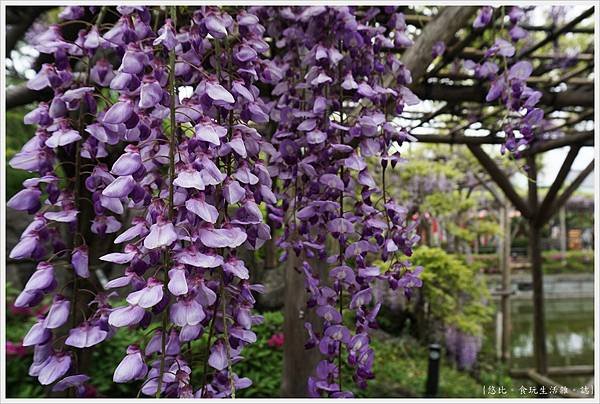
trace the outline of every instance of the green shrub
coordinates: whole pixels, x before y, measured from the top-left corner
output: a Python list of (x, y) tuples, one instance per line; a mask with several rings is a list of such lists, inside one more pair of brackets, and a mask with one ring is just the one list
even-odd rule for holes
[(594, 269), (594, 254), (593, 250), (578, 250), (568, 251), (564, 254), (556, 250), (549, 250), (542, 253), (542, 263), (544, 272), (549, 274), (556, 273), (593, 273)]
[(416, 249), (411, 259), (414, 265), (418, 265), (424, 268), (421, 277), (423, 285), (419, 292), (428, 306), (428, 326), (437, 323), (443, 325), (452, 325), (461, 331), (472, 335), (479, 336), (483, 335), (483, 327), (492, 319), (493, 309), (486, 303), (491, 299), (483, 277), (478, 276), (478, 270), (453, 255), (447, 253), (441, 249), (423, 246)]

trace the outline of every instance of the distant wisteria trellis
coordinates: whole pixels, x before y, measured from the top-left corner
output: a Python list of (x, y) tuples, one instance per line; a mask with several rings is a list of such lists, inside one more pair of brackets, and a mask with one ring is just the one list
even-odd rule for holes
[[(307, 348), (318, 349), (323, 356), (307, 386), (311, 396), (350, 397), (350, 386), (342, 386), (341, 367), (347, 363), (359, 388), (372, 378), (373, 350), (369, 345), (369, 329), (375, 326), (380, 303), (375, 301), (370, 287), (376, 279), (387, 281), (390, 288), (408, 291), (421, 283), (407, 258), (418, 239), (406, 208), (386, 193), (386, 170), (399, 163), (399, 146), (411, 138), (392, 118), (420, 100), (408, 89), (412, 77), (393, 50), (412, 46), (403, 15), (394, 7), (357, 9), (353, 7), (256, 7), (223, 9), (216, 7), (69, 7), (63, 8), (59, 22), (35, 38), (36, 49), (55, 56), (28, 84), (32, 90), (53, 89), (54, 97), (25, 116), (25, 123), (37, 125), (36, 134), (10, 162), (10, 166), (39, 174), (8, 202), (9, 207), (34, 214), (34, 218), (10, 253), (10, 258), (41, 261), (14, 305), (29, 308), (51, 295), (54, 302), (24, 338), (23, 346), (34, 346), (34, 360), (29, 372), (54, 391), (82, 391), (89, 378), (78, 365), (77, 352), (110, 338), (122, 327), (148, 328), (147, 341), (133, 341), (113, 374), (115, 383), (143, 380), (140, 394), (159, 397), (230, 397), (253, 382), (234, 371), (246, 345), (257, 341), (251, 327), (262, 320), (252, 313), (254, 298), (264, 287), (252, 283), (241, 252), (260, 248), (273, 234), (265, 220), (283, 229), (278, 245), (285, 251), (282, 258), (295, 253), (309, 294), (308, 305), (323, 322), (317, 327), (307, 322)], [(123, 275), (92, 291), (91, 312), (86, 317), (80, 300), (80, 279), (93, 276), (88, 230), (96, 237), (114, 237), (114, 247), (95, 254), (103, 261), (123, 266)], [(521, 86), (531, 67), (517, 64), (493, 83), (511, 110), (534, 107), (536, 95)], [(63, 39), (62, 27), (85, 16), (92, 17), (73, 43)], [(206, 338), (203, 365), (192, 367), (190, 341)], [(125, 303), (114, 308), (111, 289), (128, 287)], [(531, 109), (520, 128), (538, 123), (538, 109)], [(310, 265), (314, 258), (328, 263), (325, 277)], [(385, 274), (371, 264), (376, 258), (392, 263)], [(115, 24), (105, 24), (107, 12), (120, 14)], [(65, 244), (61, 231), (66, 228), (73, 237), (72, 245)], [(500, 42), (489, 57), (509, 52)], [(381, 165), (381, 178), (373, 178), (373, 164)], [(202, 375), (200, 384), (192, 385), (191, 373)], [(93, 212), (83, 216), (83, 204), (91, 204)], [(352, 311), (352, 327), (343, 318)], [(487, 24), (485, 13), (475, 23)], [(433, 52), (444, 53), (443, 42)], [(58, 277), (56, 271), (66, 271), (67, 277)]]

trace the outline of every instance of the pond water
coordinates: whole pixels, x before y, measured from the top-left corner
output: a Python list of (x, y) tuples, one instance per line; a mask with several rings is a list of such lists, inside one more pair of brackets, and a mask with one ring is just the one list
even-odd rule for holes
[[(594, 298), (574, 298), (571, 299), (545, 300), (545, 307), (548, 359), (550, 366), (594, 365)], [(513, 325), (511, 341), (512, 368), (527, 368), (534, 367), (533, 346), (533, 308), (531, 300), (512, 300), (511, 305), (512, 325)], [(592, 376), (574, 376), (564, 377), (552, 376), (554, 380), (568, 387), (582, 386), (588, 383)]]

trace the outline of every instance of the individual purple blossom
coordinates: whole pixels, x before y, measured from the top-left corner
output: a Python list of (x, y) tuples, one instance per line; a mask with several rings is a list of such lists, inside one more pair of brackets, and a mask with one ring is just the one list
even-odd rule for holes
[(47, 329), (54, 329), (60, 327), (65, 324), (68, 319), (70, 311), (70, 302), (60, 295), (56, 295), (50, 308), (44, 319), (43, 327)]
[(113, 377), (113, 381), (116, 383), (123, 383), (135, 380), (143, 379), (148, 371), (147, 366), (144, 362), (140, 348), (134, 345), (130, 345), (127, 349), (127, 354), (123, 360), (119, 364), (115, 370)]
[(37, 189), (26, 188), (20, 191), (8, 200), (7, 207), (17, 210), (26, 211), (29, 213), (33, 213), (37, 211), (41, 206), (40, 197), (42, 193)]
[(200, 323), (206, 316), (200, 304), (194, 298), (183, 298), (171, 305), (170, 312), (170, 317), (173, 323), (181, 327), (188, 325), (192, 326)]
[(491, 22), (493, 14), (493, 8), (489, 6), (485, 6), (481, 8), (480, 8), (476, 17), (473, 23), (473, 28), (479, 29), (484, 27), (486, 26)]
[(115, 327), (122, 327), (137, 324), (141, 321), (144, 316), (145, 312), (144, 308), (135, 305), (131, 305), (118, 308), (111, 312), (108, 319), (109, 324)]
[(164, 26), (160, 28), (158, 32), (159, 36), (154, 40), (153, 45), (157, 45), (161, 44), (168, 50), (174, 49), (177, 44), (176, 36), (171, 19), (166, 19)]
[(82, 245), (75, 248), (72, 253), (71, 259), (71, 263), (76, 274), (80, 277), (84, 278), (88, 278), (90, 275), (88, 267), (89, 265), (88, 249), (86, 245)]
[(442, 56), (444, 53), (446, 49), (445, 43), (441, 41), (436, 41), (438, 42), (435, 42), (432, 48), (432, 56), (435, 57)]
[(71, 365), (71, 356), (68, 354), (60, 353), (56, 353), (49, 358), (39, 372), (38, 379), (41, 385), (47, 385), (51, 384), (55, 381), (62, 377), (69, 369)]
[(230, 227), (232, 228), (212, 229), (201, 229), (199, 232), (201, 241), (206, 247), (219, 248), (226, 248), (224, 247), (234, 248), (240, 246), (246, 239), (248, 235), (236, 227)]
[(45, 319), (41, 318), (33, 325), (25, 336), (22, 343), (23, 346), (27, 346), (40, 345), (46, 343), (50, 339), (52, 335), (51, 331), (44, 326), (44, 320)]
[(161, 218), (158, 222), (150, 226), (150, 231), (144, 239), (144, 247), (148, 249), (154, 249), (169, 246), (175, 242), (178, 238), (175, 228), (172, 223), (166, 222)]
[(86, 322), (78, 327), (71, 329), (65, 343), (67, 345), (79, 348), (85, 348), (93, 346), (101, 342), (107, 338), (108, 332), (102, 329), (97, 325), (92, 325)]
[(68, 376), (59, 381), (53, 386), (52, 391), (55, 392), (61, 392), (73, 387), (77, 389), (76, 390), (78, 397), (83, 397), (85, 392), (85, 383), (90, 380), (89, 376), (83, 374), (74, 375)]
[(118, 177), (111, 183), (102, 191), (102, 195), (111, 198), (121, 198), (129, 195), (133, 190), (136, 184), (135, 179), (130, 175)]
[(155, 278), (149, 278), (148, 282), (146, 287), (137, 291), (130, 293), (127, 297), (127, 302), (132, 305), (136, 305), (143, 308), (150, 308), (156, 305), (162, 300), (163, 296), (163, 284)]

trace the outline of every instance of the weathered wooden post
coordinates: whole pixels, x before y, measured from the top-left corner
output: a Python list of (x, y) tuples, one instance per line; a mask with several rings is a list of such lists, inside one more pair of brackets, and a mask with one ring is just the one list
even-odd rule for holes
[(566, 204), (559, 209), (559, 236), (560, 248), (562, 260), (562, 265), (566, 265), (567, 240), (567, 236), (566, 213)]
[(502, 329), (501, 340), (501, 358), (503, 362), (509, 362), (511, 353), (510, 351), (511, 331), (511, 317), (510, 296), (512, 292), (511, 283), (510, 253), (511, 245), (511, 227), (509, 214), (510, 206), (509, 202), (503, 198), (501, 202), (502, 206), (500, 210), (500, 215), (501, 235), (499, 241), (499, 262), (502, 275), (502, 286), (501, 305), (502, 321), (501, 325)]
[(537, 167), (534, 155), (527, 157), (528, 175), (528, 192), (529, 208), (533, 213), (528, 221), (529, 229), (529, 252), (532, 274), (534, 326), (534, 353), (536, 366), (536, 370), (542, 375), (546, 375), (548, 366), (547, 359), (546, 334), (545, 323), (543, 281), (541, 250), (541, 230), (542, 224), (537, 219), (539, 208), (537, 178)]

